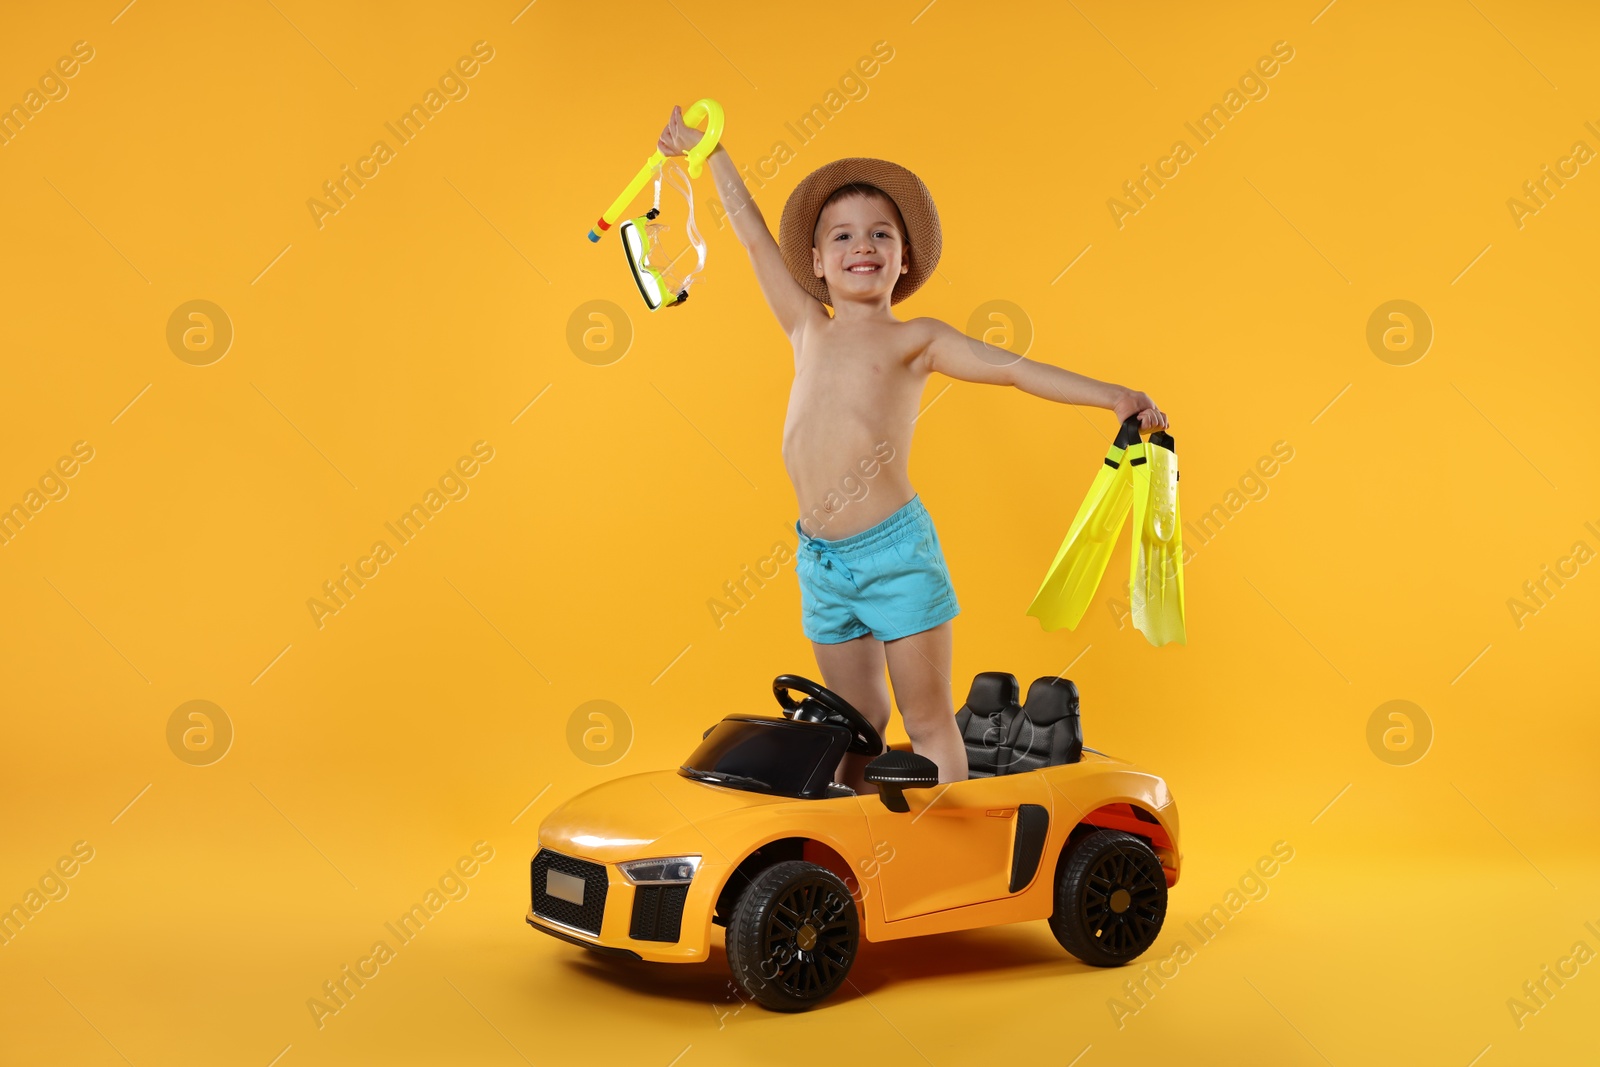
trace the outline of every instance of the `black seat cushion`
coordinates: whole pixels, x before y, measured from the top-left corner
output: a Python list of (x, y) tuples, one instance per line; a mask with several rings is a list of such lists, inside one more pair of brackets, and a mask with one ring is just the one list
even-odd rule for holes
[(1031, 685), (1015, 727), (1006, 741), (1011, 750), (1011, 763), (1006, 773), (1021, 773), (1043, 767), (1074, 763), (1080, 761), (1083, 748), (1078, 689), (1072, 681), (1047, 675), (1035, 680)]
[(1009, 772), (1010, 754), (1005, 741), (1015, 728), (1021, 710), (1018, 700), (1020, 689), (1017, 678), (1008, 672), (983, 672), (974, 677), (966, 703), (957, 713), (956, 720), (968, 757), (969, 778), (988, 777)]

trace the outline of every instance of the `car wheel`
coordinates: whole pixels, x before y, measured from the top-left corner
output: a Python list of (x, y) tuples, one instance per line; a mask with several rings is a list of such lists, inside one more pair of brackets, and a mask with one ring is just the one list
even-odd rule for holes
[(762, 871), (743, 892), (730, 916), (726, 933), (726, 954), (735, 980), (746, 996), (770, 1010), (793, 1012), (807, 1010), (828, 997), (844, 982), (858, 951), (859, 922), (854, 900), (844, 882), (828, 869), (803, 861), (783, 861)]
[(1058, 866), (1054, 911), (1048, 923), (1061, 945), (1084, 963), (1105, 967), (1122, 965), (1136, 958), (1149, 948), (1159, 933), (1165, 917), (1168, 895), (1166, 880), (1160, 861), (1145, 840), (1124, 832), (1098, 829), (1078, 841)]

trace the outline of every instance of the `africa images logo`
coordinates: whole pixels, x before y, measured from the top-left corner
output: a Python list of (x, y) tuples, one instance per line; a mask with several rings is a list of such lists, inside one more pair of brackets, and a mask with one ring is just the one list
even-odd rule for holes
[(471, 455), (462, 455), (437, 481), (437, 488), (430, 487), (419, 502), (414, 503), (392, 522), (385, 522), (383, 526), (394, 536), (396, 547), (381, 539), (374, 541), (368, 554), (357, 559), (354, 565), (345, 564), (338, 576), (323, 583), (322, 589), (325, 599), (314, 596), (307, 599), (306, 606), (317, 629), (324, 629), (326, 617), (335, 615), (348, 606), (360, 590), (379, 575), (382, 567), (397, 558), (397, 546), (409, 545), (450, 502), (464, 500), (472, 490), (469, 483), (495, 455), (494, 447), (483, 439), (472, 445)]
[(397, 157), (398, 146), (409, 145), (450, 102), (463, 100), (471, 93), (468, 81), (479, 73), (482, 65), (494, 60), (495, 50), (485, 40), (473, 43), (471, 55), (463, 55), (437, 79), (437, 88), (430, 87), (419, 102), (415, 102), (392, 122), (385, 122), (384, 127), (395, 140), (395, 146), (380, 138), (373, 143), (367, 155), (358, 158), (353, 168), (346, 163), (336, 178), (325, 181), (322, 187), (325, 200), (313, 196), (305, 203), (318, 230), (324, 229), (326, 218), (338, 214), (358, 192), (381, 173), (381, 168)]

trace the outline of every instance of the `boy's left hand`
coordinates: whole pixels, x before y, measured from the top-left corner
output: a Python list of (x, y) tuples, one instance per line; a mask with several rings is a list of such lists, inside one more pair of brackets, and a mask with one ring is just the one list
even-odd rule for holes
[(1168, 420), (1165, 414), (1158, 409), (1150, 396), (1142, 391), (1126, 390), (1122, 398), (1117, 401), (1113, 408), (1114, 413), (1120, 423), (1135, 413), (1139, 414), (1141, 431), (1146, 433), (1156, 430), (1167, 430)]

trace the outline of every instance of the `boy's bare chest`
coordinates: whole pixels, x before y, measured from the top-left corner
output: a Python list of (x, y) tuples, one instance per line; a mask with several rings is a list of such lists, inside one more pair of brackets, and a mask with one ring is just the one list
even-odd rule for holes
[(906, 391), (919, 392), (924, 374), (914, 365), (919, 351), (914, 338), (897, 329), (843, 335), (835, 334), (808, 338), (796, 354), (795, 390), (813, 394), (823, 394), (840, 401), (858, 401)]

